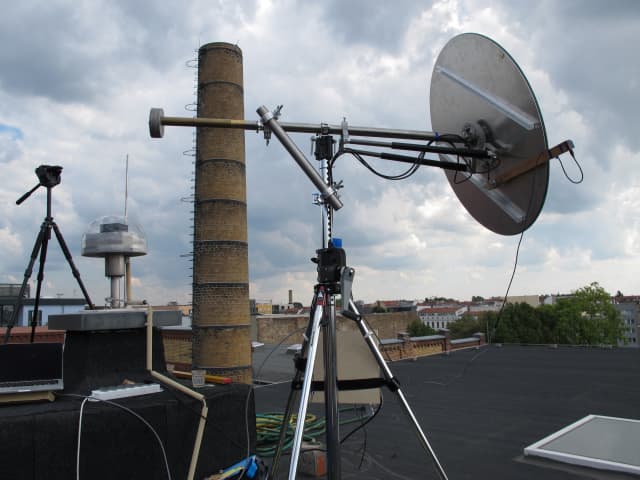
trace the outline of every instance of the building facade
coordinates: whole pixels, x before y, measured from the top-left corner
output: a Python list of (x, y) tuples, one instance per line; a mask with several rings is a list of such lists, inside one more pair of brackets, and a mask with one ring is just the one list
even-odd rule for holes
[(467, 311), (467, 306), (454, 306), (452, 307), (426, 307), (418, 309), (418, 316), (423, 323), (428, 326), (435, 329), (448, 329), (450, 324), (460, 319)]
[(613, 297), (613, 302), (616, 309), (620, 312), (623, 323), (625, 327), (625, 342), (621, 345), (638, 348), (639, 344), (638, 333), (638, 324), (640, 320), (640, 297), (636, 296), (621, 296), (617, 297)]
[[(51, 298), (41, 297), (39, 302), (37, 318), (37, 325), (47, 325), (49, 315), (71, 313), (83, 310), (87, 304), (85, 298), (67, 298), (62, 297)], [(10, 322), (17, 304), (21, 288), (21, 284), (0, 284), (0, 327), (7, 326)], [(27, 284), (18, 314), (14, 326), (18, 327), (23, 326), (29, 326), (34, 314), (35, 298), (30, 298), (30, 291), (29, 284)]]
[[(37, 325), (43, 326), (48, 324), (48, 319), (50, 315), (65, 314), (78, 312), (84, 310), (87, 304), (85, 298), (62, 298), (41, 298), (39, 304), (38, 308)], [(16, 320), (15, 326), (29, 326), (34, 315), (35, 299), (34, 298), (24, 299)], [(6, 326), (10, 320), (10, 314), (6, 321), (4, 315), (2, 326)], [(13, 307), (15, 303), (11, 304), (11, 314), (13, 311)], [(8, 305), (3, 305), (3, 309)]]

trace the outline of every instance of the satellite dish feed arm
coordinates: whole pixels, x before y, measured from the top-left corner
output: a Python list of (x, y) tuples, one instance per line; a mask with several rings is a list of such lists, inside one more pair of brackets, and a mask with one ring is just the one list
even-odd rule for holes
[(356, 155), (367, 156), (399, 162), (409, 163), (417, 165), (438, 167), (444, 169), (465, 172), (469, 172), (469, 168), (466, 163), (462, 162), (434, 160), (416, 157), (380, 152), (376, 152), (352, 149), (346, 149), (344, 153), (351, 153)]
[[(278, 122), (283, 131), (294, 133), (302, 133), (319, 134), (323, 133), (347, 136), (353, 136), (402, 139), (407, 140), (430, 141), (437, 141), (441, 135), (434, 132), (415, 130), (409, 130), (353, 126), (347, 125), (346, 120), (340, 125), (333, 125), (302, 123)], [(264, 125), (260, 121), (254, 122), (243, 120), (197, 117), (177, 117), (165, 116), (162, 108), (151, 108), (149, 118), (149, 129), (151, 138), (162, 138), (164, 134), (164, 126), (203, 127), (224, 128), (259, 131), (264, 131)]]
[(573, 153), (574, 144), (572, 140), (567, 140), (551, 148), (540, 153), (537, 157), (529, 159), (498, 175), (489, 182), (486, 186), (486, 188), (492, 189), (504, 184), (534, 169), (567, 152)]
[[(347, 145), (367, 145), (377, 147), (456, 155), (472, 158), (487, 159), (492, 158), (496, 155), (487, 149), (475, 149), (463, 147), (413, 144), (398, 142), (380, 142), (353, 138), (360, 137), (381, 138), (436, 142), (442, 138), (442, 134), (436, 132), (354, 126), (348, 125), (346, 119), (339, 125), (335, 125), (279, 122), (272, 112), (262, 105), (257, 111), (262, 120), (255, 122), (240, 120), (199, 117), (166, 117), (162, 108), (151, 108), (149, 118), (149, 129), (151, 138), (162, 138), (164, 134), (164, 126), (182, 126), (222, 128), (261, 131), (265, 131), (265, 138), (268, 140), (272, 131), (317, 188), (334, 209), (338, 210), (342, 205), (334, 189), (326, 185), (321, 177), (286, 132), (320, 134), (336, 134), (341, 136), (341, 151)], [(463, 163), (455, 162), (437, 161), (393, 154), (361, 151), (354, 151), (361, 155), (372, 156), (387, 160), (424, 165), (459, 171), (469, 171), (469, 167)]]
[(287, 134), (273, 115), (265, 106), (261, 106), (256, 110), (261, 119), (263, 125), (269, 128), (273, 134), (280, 142), (315, 186), (320, 192), (322, 198), (335, 210), (339, 210), (343, 205), (338, 196), (336, 191), (331, 186), (326, 184), (323, 179), (306, 157), (293, 141)]

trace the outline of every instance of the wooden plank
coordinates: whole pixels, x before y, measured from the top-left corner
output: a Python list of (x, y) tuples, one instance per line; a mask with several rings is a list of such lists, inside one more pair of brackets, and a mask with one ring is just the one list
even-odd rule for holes
[(521, 163), (497, 176), (486, 185), (488, 189), (493, 189), (536, 168), (566, 152), (571, 151), (574, 147), (572, 140), (567, 140), (547, 150), (542, 152), (535, 158), (528, 159)]

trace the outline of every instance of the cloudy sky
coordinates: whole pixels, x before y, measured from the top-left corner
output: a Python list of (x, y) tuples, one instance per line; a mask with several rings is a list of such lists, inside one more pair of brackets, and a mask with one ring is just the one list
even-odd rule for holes
[[(124, 213), (125, 157), (129, 156), (129, 212), (146, 230), (150, 254), (133, 260), (136, 296), (158, 304), (190, 301), (192, 158), (182, 153), (192, 147), (192, 128), (166, 128), (165, 139), (150, 139), (147, 126), (149, 108), (162, 107), (169, 116), (192, 116), (184, 107), (195, 102), (193, 60), (199, 45), (218, 40), (240, 45), (244, 57), (245, 118), (255, 120), (257, 106), (284, 104), (282, 122), (339, 123), (346, 116), (351, 125), (430, 130), (429, 91), (434, 61), (448, 40), (463, 32), (477, 32), (493, 38), (515, 58), (529, 80), (541, 106), (550, 146), (571, 138), (585, 177), (581, 185), (570, 184), (556, 160), (551, 163), (548, 196), (539, 220), (524, 234), (512, 295), (568, 292), (597, 280), (611, 293), (640, 294), (640, 138), (636, 116), (640, 106), (640, 1), (375, 1), (353, 0), (315, 2), (210, 0), (177, 2), (129, 1), (3, 1), (0, 27), (0, 282), (20, 283), (45, 211), (45, 189), (40, 189), (20, 207), (14, 201), (38, 182), (33, 170), (40, 164), (63, 165), (62, 183), (53, 190), (53, 213), (96, 304), (109, 294), (102, 261), (80, 256), (81, 236), (90, 222), (103, 215)], [(354, 296), (366, 300), (443, 296), (469, 299), (473, 295), (503, 295), (511, 275), (519, 236), (500, 236), (477, 224), (460, 204), (442, 172), (424, 167), (408, 180), (394, 183), (377, 178), (346, 156), (338, 161), (335, 177), (344, 180), (343, 207), (336, 215), (335, 232), (344, 239), (349, 264), (357, 269)], [(292, 288), (296, 300), (308, 305), (316, 275), (310, 260), (321, 239), (318, 207), (312, 204), (313, 187), (276, 141), (266, 147), (260, 135), (246, 132), (251, 297), (283, 302)], [(44, 295), (82, 296), (55, 241), (49, 249)], [(407, 166), (376, 162), (378, 169), (396, 174)], [(293, 137), (305, 153), (311, 148), (308, 134)], [(564, 161), (570, 176), (579, 176), (568, 156)]]

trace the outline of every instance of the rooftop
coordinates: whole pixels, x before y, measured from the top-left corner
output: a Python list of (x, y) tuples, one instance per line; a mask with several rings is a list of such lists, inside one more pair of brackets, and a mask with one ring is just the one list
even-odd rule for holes
[[(603, 479), (630, 478), (623, 475), (524, 457), (523, 448), (590, 414), (636, 419), (640, 419), (640, 350), (575, 347), (515, 346), (498, 347), (491, 345), (478, 350), (472, 349), (392, 363), (390, 367), (402, 384), (402, 390), (450, 479), (493, 478), (526, 479)], [(398, 479), (438, 478), (430, 460), (422, 449), (395, 395), (385, 389), (383, 406), (378, 416), (361, 431), (351, 437), (342, 447), (343, 478)], [(292, 356), (286, 354), (286, 345), (276, 348), (268, 345), (254, 353), (255, 371), (262, 363), (259, 378), (280, 383), (255, 388), (257, 413), (284, 411), (293, 373)], [(278, 478), (287, 478), (288, 455), (280, 466)], [(341, 430), (342, 437), (354, 427), (348, 425)], [(322, 404), (312, 407), (322, 414)]]

